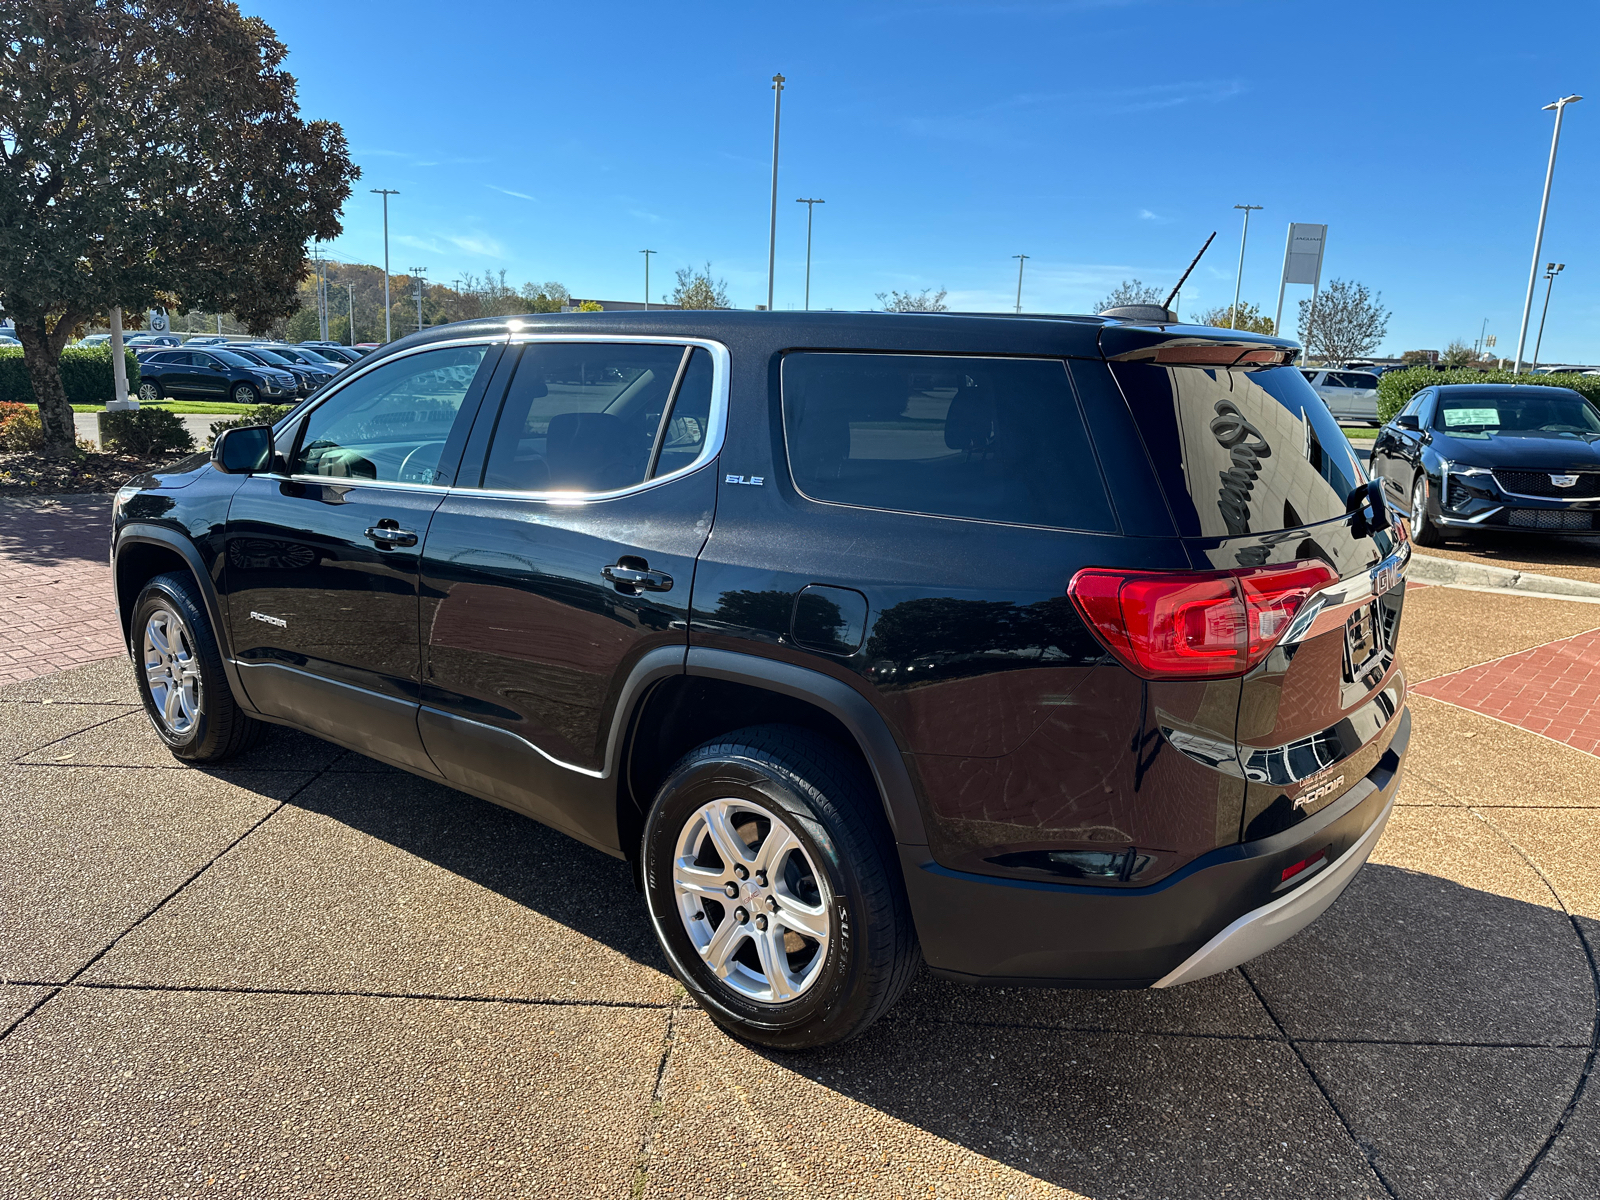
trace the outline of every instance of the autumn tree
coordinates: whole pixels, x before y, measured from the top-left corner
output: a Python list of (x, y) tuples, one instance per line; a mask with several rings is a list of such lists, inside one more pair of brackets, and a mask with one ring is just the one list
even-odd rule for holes
[(671, 302), (683, 309), (726, 309), (730, 307), (725, 280), (713, 278), (711, 264), (707, 262), (703, 270), (698, 272), (687, 266), (676, 271), (676, 283)]
[(359, 171), (350, 163), (343, 131), (335, 123), (300, 119), (294, 78), (280, 68), (287, 51), (270, 27), (225, 0), (149, 4), (136, 0), (3, 0), (0, 14), (0, 301), (15, 322), (51, 455), (74, 453), (73, 420), (59, 371), (59, 355), (74, 327), (116, 305), (138, 310), (160, 300), (170, 307), (232, 312), (255, 333), (296, 310), (307, 242), (340, 234), (339, 212)]
[(1123, 281), (1093, 308), (1093, 312), (1100, 313), (1110, 308), (1137, 305), (1160, 305), (1165, 298), (1166, 293), (1158, 287), (1151, 285), (1145, 285), (1137, 279)]
[(1367, 355), (1377, 348), (1386, 334), (1390, 312), (1380, 304), (1381, 295), (1369, 292), (1366, 286), (1357, 282), (1334, 279), (1314, 297), (1299, 301), (1298, 334), (1309, 358), (1316, 358), (1327, 363), (1341, 363), (1346, 360)]
[(1216, 306), (1201, 313), (1192, 319), (1193, 323), (1203, 325), (1271, 335), (1275, 332), (1274, 319), (1263, 315), (1257, 305), (1241, 301), (1235, 313), (1233, 304)]
[(876, 299), (883, 310), (893, 312), (944, 312), (949, 310), (945, 300), (948, 290), (941, 288), (936, 292), (929, 288), (917, 293), (895, 291), (876, 293)]

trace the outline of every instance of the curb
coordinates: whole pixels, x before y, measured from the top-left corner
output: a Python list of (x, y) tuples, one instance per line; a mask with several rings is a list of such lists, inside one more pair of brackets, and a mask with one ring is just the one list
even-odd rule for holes
[(1422, 583), (1490, 591), (1508, 591), (1533, 596), (1600, 601), (1600, 584), (1515, 570), (1478, 563), (1435, 557), (1413, 551), (1406, 573), (1408, 577)]

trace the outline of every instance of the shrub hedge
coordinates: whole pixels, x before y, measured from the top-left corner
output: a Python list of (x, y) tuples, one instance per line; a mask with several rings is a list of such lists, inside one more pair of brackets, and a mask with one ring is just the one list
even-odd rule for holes
[(142, 406), (139, 410), (102, 413), (99, 418), (101, 444), (105, 450), (144, 457), (171, 452), (186, 452), (195, 450), (195, 441), (178, 415), (166, 409)]
[[(60, 365), (63, 384), (70, 404), (103, 404), (115, 396), (110, 346), (84, 348), (68, 347), (61, 354)], [(22, 347), (0, 347), (0, 402), (36, 404), (33, 388), (25, 366)], [(137, 357), (132, 350), (125, 350), (130, 394), (136, 393), (140, 375)]]
[(40, 449), (44, 442), (42, 422), (36, 407), (16, 403), (0, 402), (0, 451), (32, 451)]
[(266, 404), (249, 407), (244, 413), (213, 422), (209, 427), (208, 446), (214, 443), (219, 433), (234, 428), (264, 425), (274, 425), (288, 414), (292, 406)]
[(1566, 387), (1578, 392), (1592, 403), (1600, 407), (1600, 377), (1573, 374), (1551, 375), (1516, 374), (1503, 370), (1485, 372), (1470, 368), (1464, 368), (1441, 371), (1425, 366), (1387, 372), (1379, 378), (1378, 412), (1380, 420), (1388, 422), (1416, 392), (1430, 386), (1450, 384), (1506, 384), (1555, 386)]

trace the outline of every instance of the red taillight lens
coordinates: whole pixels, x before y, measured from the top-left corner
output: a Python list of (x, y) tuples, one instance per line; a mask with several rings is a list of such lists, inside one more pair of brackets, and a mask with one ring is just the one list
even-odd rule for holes
[(1263, 659), (1287, 629), (1293, 616), (1312, 592), (1338, 578), (1325, 563), (1304, 561), (1278, 566), (1219, 572), (1143, 572), (1088, 568), (1076, 573), (1067, 591), (1088, 624), (1119, 660), (1143, 678), (1220, 678), (1242, 674)]

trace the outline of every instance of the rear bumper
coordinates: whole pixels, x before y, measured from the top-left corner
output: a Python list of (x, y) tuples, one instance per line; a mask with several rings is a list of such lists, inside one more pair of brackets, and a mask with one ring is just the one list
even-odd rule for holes
[[(1376, 845), (1398, 792), (1411, 728), (1408, 708), (1397, 717), (1401, 723), (1379, 764), (1333, 805), (1278, 835), (1215, 850), (1149, 888), (1118, 888), (1011, 880), (954, 871), (928, 860), (924, 848), (901, 847), (903, 873), (926, 960), (935, 973), (972, 983), (1120, 988), (1173, 985), (1229, 969), (1277, 945), (1319, 916), (1345, 888)], [(1283, 869), (1323, 850), (1328, 864), (1296, 886), (1281, 887)]]

